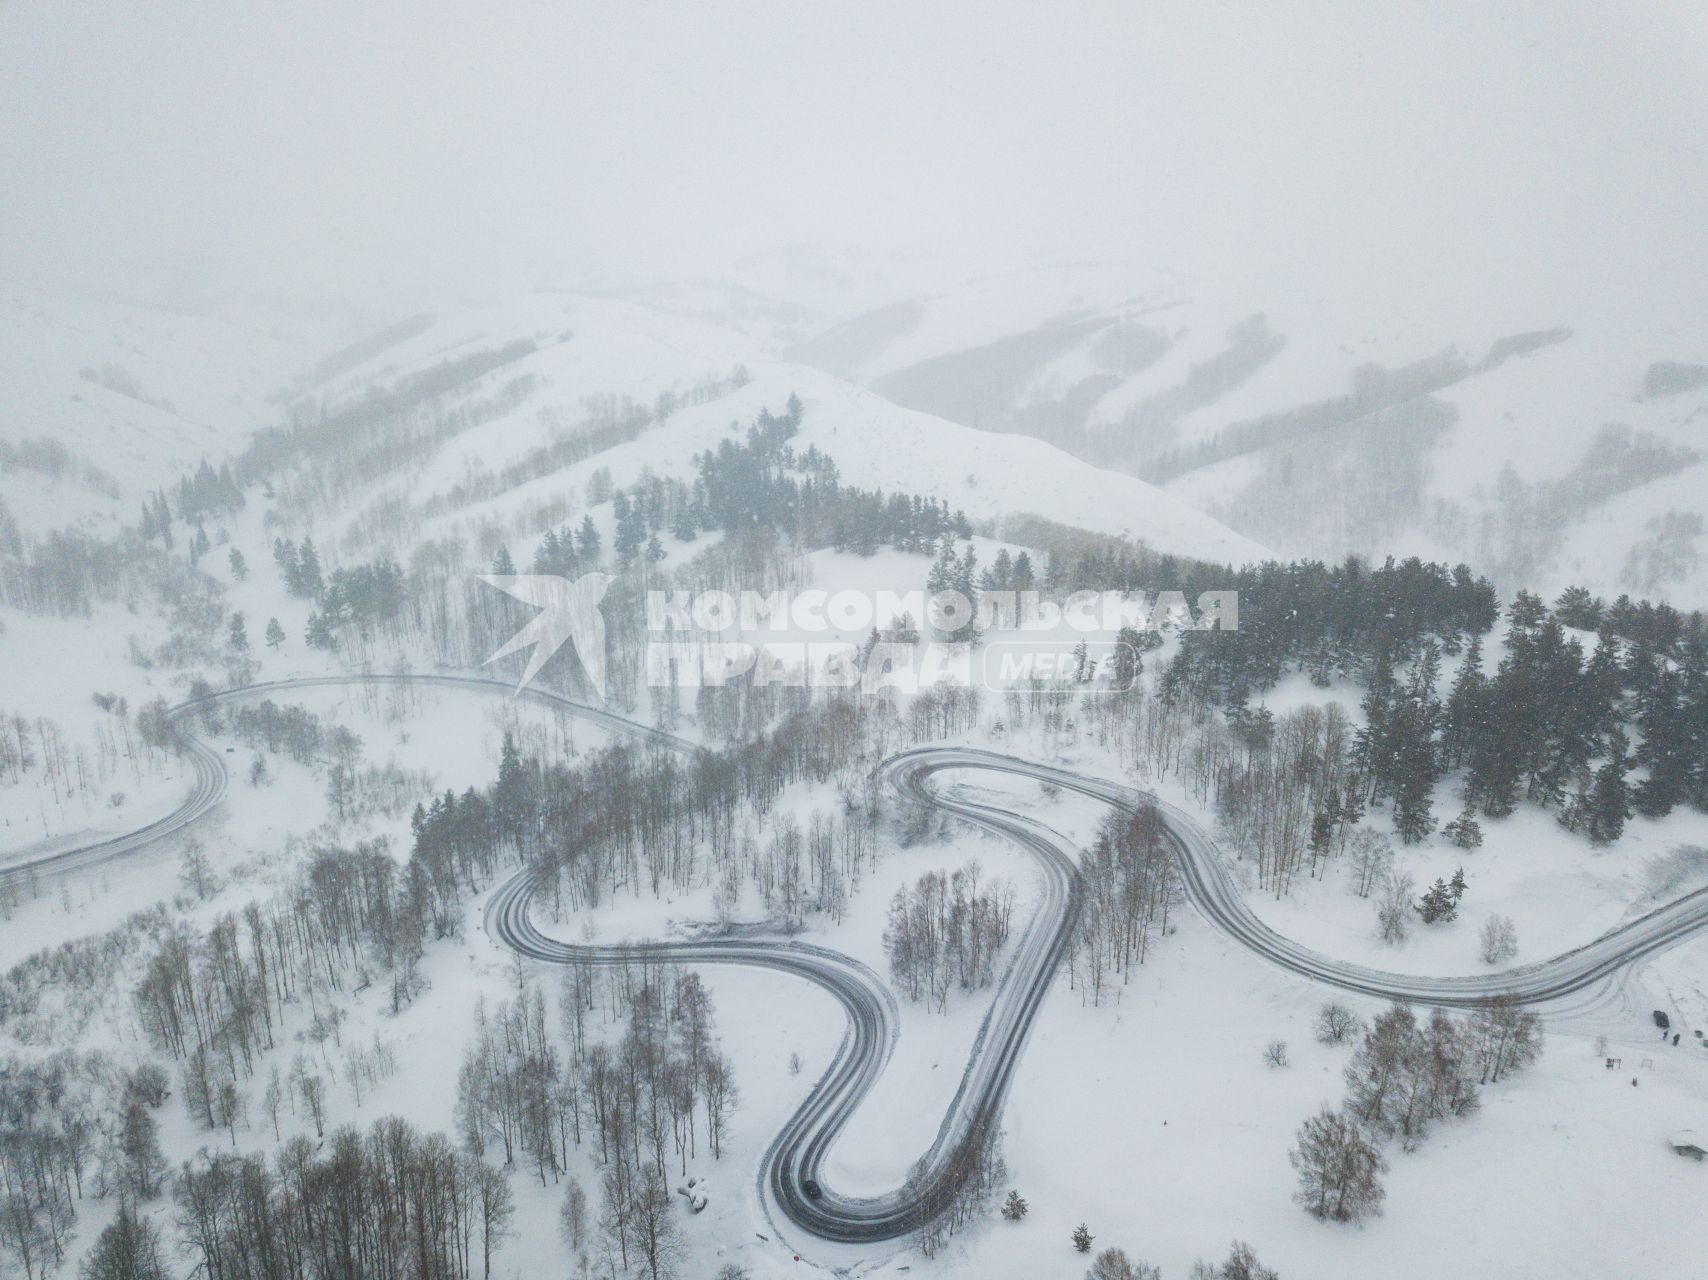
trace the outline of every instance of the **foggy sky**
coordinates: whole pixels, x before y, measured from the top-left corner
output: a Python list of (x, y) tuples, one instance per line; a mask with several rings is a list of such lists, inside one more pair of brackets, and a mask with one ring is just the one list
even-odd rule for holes
[(747, 254), (817, 244), (898, 290), (1043, 258), (1115, 257), (1212, 273), (1252, 292), (1350, 290), (1426, 306), (1475, 309), (1480, 299), (1533, 300), (1540, 322), (1567, 321), (1577, 305), (1700, 319), (1708, 276), (1708, 132), (1708, 17), (1700, 0), (1611, 3), (1125, 3), (595, 4), (373, 0), (252, 5), (181, 0), (12, 0), (0, 9), (0, 280), (161, 295), (214, 287), (345, 296), (732, 274)]

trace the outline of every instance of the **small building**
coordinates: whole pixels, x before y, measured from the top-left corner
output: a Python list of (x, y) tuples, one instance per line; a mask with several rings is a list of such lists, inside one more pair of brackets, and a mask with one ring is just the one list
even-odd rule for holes
[(1703, 1137), (1691, 1129), (1676, 1131), (1669, 1137), (1669, 1144), (1676, 1154), (1689, 1157), (1701, 1162), (1708, 1158), (1708, 1137)]

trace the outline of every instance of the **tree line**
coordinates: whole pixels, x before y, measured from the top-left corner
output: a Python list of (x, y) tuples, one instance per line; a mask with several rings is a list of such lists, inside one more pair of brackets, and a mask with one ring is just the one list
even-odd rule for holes
[(212, 1280), (462, 1280), (490, 1276), (493, 1253), (509, 1233), (515, 1202), (504, 1172), (455, 1147), (443, 1133), (421, 1133), (404, 1119), (389, 1117), (376, 1121), (365, 1133), (350, 1125), (332, 1132), (321, 1145), (301, 1135), (287, 1140), (270, 1163), (263, 1155), (205, 1151), (183, 1165), (174, 1182), (175, 1225), (198, 1273)]
[[(1290, 1159), (1300, 1179), (1296, 1199), (1313, 1217), (1352, 1222), (1380, 1212), (1385, 1193), (1379, 1177), (1388, 1167), (1379, 1147), (1384, 1140), (1398, 1138), (1404, 1151), (1415, 1151), (1437, 1121), (1471, 1115), (1480, 1105), (1479, 1088), (1529, 1066), (1542, 1050), (1539, 1016), (1500, 996), (1459, 1017), (1437, 1007), (1422, 1022), (1406, 1003), (1396, 1002), (1372, 1021), (1345, 1069), (1346, 1096), (1338, 1109), (1325, 1105), (1302, 1125)], [(1343, 1006), (1330, 1004), (1318, 1016), (1318, 1035), (1326, 1044), (1351, 1040), (1359, 1024)]]
[(1070, 952), (1070, 984), (1079, 986), (1095, 1005), (1100, 1004), (1104, 989), (1114, 975), (1129, 982), (1135, 965), (1143, 965), (1151, 947), (1153, 932), (1166, 935), (1169, 911), (1183, 897), (1172, 850), (1165, 840), (1161, 820), (1152, 802), (1130, 814), (1118, 811), (1105, 816), (1094, 842), (1080, 857), (1081, 904)]
[(85, 1196), (118, 1200), (127, 1206), (156, 1197), (165, 1183), (167, 1171), (153, 1113), (166, 1099), (166, 1077), (158, 1067), (146, 1062), (128, 1070), (100, 1051), (83, 1054), (65, 1049), (41, 1059), (0, 1059), (0, 1271), (8, 1260), (29, 1280), (50, 1275), (63, 1264)]
[[(744, 880), (751, 880), (785, 923), (797, 925), (808, 908), (840, 915), (852, 881), (875, 857), (876, 798), (860, 762), (868, 710), (849, 698), (823, 699), (735, 747), (697, 752), (691, 759), (621, 743), (589, 754), (573, 766), (523, 756), (512, 738), (506, 736), (497, 781), (489, 788), (442, 794), (412, 817), (416, 857), (429, 871), (428, 883), (456, 889), (470, 864), (488, 864), (499, 849), (511, 849), (536, 872), (546, 889), (544, 904), (559, 914), (596, 905), (621, 892), (681, 892), (718, 881), (727, 900), (737, 895)], [(846, 800), (838, 814), (813, 816), (806, 831), (789, 818), (770, 819), (782, 790), (794, 783), (840, 784)], [(756, 836), (761, 823), (769, 825), (771, 837), (763, 844)]]
[(936, 871), (924, 873), (911, 888), (898, 888), (890, 904), (883, 943), (893, 981), (909, 998), (945, 1013), (950, 992), (957, 987), (965, 992), (988, 987), (995, 979), (997, 962), (1009, 935), (1014, 899), (1013, 886), (1004, 879), (981, 883), (982, 870), (975, 859), (952, 872)]

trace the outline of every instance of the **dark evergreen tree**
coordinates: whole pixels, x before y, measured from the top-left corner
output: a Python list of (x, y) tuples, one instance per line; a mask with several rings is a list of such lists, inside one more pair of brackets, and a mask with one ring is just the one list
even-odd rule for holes
[(1027, 551), (1022, 550), (1015, 558), (1012, 577), (1012, 588), (1018, 592), (1033, 591), (1036, 587), (1031, 557)]
[(1583, 822), (1591, 843), (1598, 846), (1610, 845), (1619, 838), (1631, 813), (1630, 791), (1626, 779), (1628, 766), (1625, 743), (1622, 735), (1615, 734), (1609, 746), (1609, 757), (1596, 771), (1588, 793)]
[(318, 611), (312, 611), (309, 616), (305, 632), (306, 643), (312, 648), (330, 652), (337, 650), (337, 638), (332, 626), (325, 615)]
[(1569, 587), (1556, 599), (1554, 607), (1555, 614), (1564, 626), (1582, 631), (1594, 631), (1600, 628), (1605, 608), (1604, 602), (1582, 587)]
[(298, 572), (298, 587), (294, 594), (311, 599), (317, 599), (324, 589), (321, 565), (315, 548), (310, 538), (305, 536), (297, 558)]
[(1443, 832), (1455, 846), (1461, 849), (1474, 849), (1481, 846), (1483, 839), (1480, 824), (1476, 821), (1472, 806), (1468, 803), (1457, 817), (1443, 826)]
[(581, 561), (590, 565), (598, 562), (601, 549), (601, 539), (597, 529), (590, 515), (584, 517), (575, 537), (577, 553)]

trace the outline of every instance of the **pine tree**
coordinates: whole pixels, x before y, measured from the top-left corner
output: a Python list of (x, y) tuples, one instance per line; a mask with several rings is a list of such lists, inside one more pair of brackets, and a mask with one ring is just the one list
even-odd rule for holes
[(1013, 589), (1019, 592), (1031, 591), (1035, 589), (1034, 572), (1032, 562), (1028, 552), (1023, 550), (1014, 559), (1012, 582)]
[(1117, 632), (1113, 657), (1112, 687), (1117, 691), (1129, 690), (1136, 686), (1138, 677), (1144, 670), (1142, 653), (1144, 648), (1144, 637), (1132, 627), (1123, 627)]
[(245, 558), (239, 549), (232, 547), (229, 553), (228, 560), (231, 573), (236, 581), (241, 582), (246, 580), (248, 572)]
[(249, 645), (243, 612), (239, 611), (232, 614), (229, 623), (228, 645), (236, 653), (247, 653)]
[(1071, 1238), (1075, 1250), (1083, 1254), (1090, 1251), (1094, 1239), (1086, 1224), (1082, 1223), (1073, 1232)]
[(265, 640), (269, 648), (276, 650), (281, 646), (286, 637), (285, 633), (277, 618), (270, 618), (265, 631)]
[(1618, 840), (1631, 811), (1630, 793), (1625, 775), (1627, 767), (1622, 742), (1614, 748), (1614, 753), (1596, 772), (1587, 797), (1585, 823), (1592, 845), (1605, 846)]
[(1582, 587), (1568, 587), (1554, 602), (1554, 614), (1564, 626), (1583, 631), (1594, 631), (1600, 627), (1605, 606), (1604, 602)]
[(1024, 1218), (1029, 1210), (1028, 1202), (1023, 1198), (1017, 1190), (1010, 1190), (1001, 1210), (1003, 1216), (1007, 1221), (1017, 1222)]
[(934, 635), (941, 640), (953, 642), (972, 638), (972, 617), (962, 609), (970, 609), (972, 601), (963, 588), (963, 562), (956, 555), (952, 538), (945, 536), (940, 543), (937, 555), (927, 575), (928, 617), (932, 622)]
[(1418, 908), (1424, 923), (1450, 922), (1455, 918), (1459, 900), (1463, 893), (1464, 885), (1462, 871), (1455, 873), (1454, 881), (1450, 883), (1438, 878), (1420, 901)]
[[(1331, 809), (1326, 806), (1318, 809), (1313, 816), (1309, 848), (1311, 852), (1313, 869), (1319, 861), (1326, 861), (1332, 848), (1334, 823)], [(1327, 800), (1332, 804), (1332, 794)]]
[(1480, 825), (1476, 820), (1472, 806), (1468, 802), (1458, 817), (1449, 822), (1442, 828), (1443, 832), (1455, 846), (1461, 849), (1474, 849), (1480, 847), (1483, 841)]
[(970, 540), (957, 566), (955, 576), (955, 587), (967, 600), (972, 609), (973, 616), (976, 617), (978, 597), (978, 562), (974, 547)]
[(643, 549), (647, 538), (646, 522), (639, 508), (630, 502), (626, 494), (619, 492), (614, 499), (615, 531), (613, 548), (620, 561), (629, 562)]
[(336, 635), (326, 617), (321, 612), (315, 611), (309, 615), (305, 635), (306, 641), (309, 647), (333, 652), (337, 647)]
[(312, 599), (318, 598), (324, 590), (321, 567), (318, 556), (311, 539), (305, 536), (297, 559), (298, 569), (298, 595)]
[(576, 534), (576, 550), (581, 559), (589, 564), (598, 562), (601, 549), (601, 538), (591, 516), (587, 514), (583, 520)]
[(935, 559), (927, 575), (926, 587), (928, 595), (935, 596), (955, 589), (958, 569), (958, 562), (951, 539), (945, 537), (938, 548)]
[(1482, 671), (1482, 641), (1480, 635), (1473, 634), (1449, 695), (1445, 712), (1443, 746), (1446, 762), (1451, 767), (1458, 767), (1469, 758), (1473, 745), (1482, 729), (1487, 680)]
[(534, 574), (539, 575), (555, 572), (558, 555), (558, 537), (555, 530), (548, 528), (535, 552), (531, 568)]

